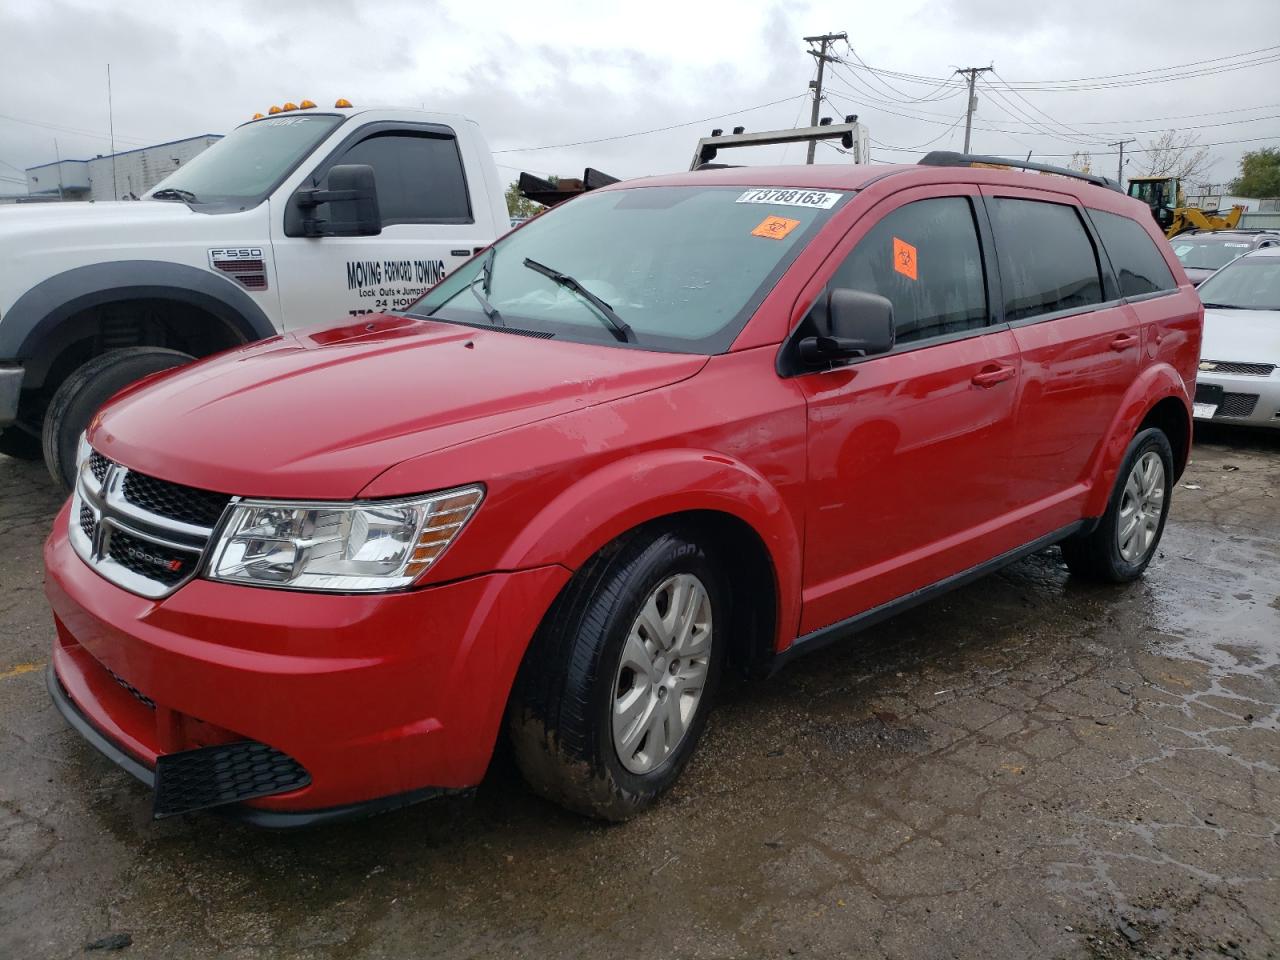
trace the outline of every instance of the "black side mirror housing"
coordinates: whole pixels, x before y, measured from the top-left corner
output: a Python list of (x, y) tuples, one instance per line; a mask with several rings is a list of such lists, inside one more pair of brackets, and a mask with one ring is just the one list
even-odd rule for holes
[(867, 292), (843, 288), (830, 290), (827, 299), (827, 335), (803, 338), (798, 345), (800, 357), (805, 363), (817, 365), (889, 352), (895, 345), (893, 305), (887, 298)]
[[(303, 232), (305, 236), (368, 236), (380, 234), (382, 229), (374, 172), (372, 166), (365, 164), (341, 164), (330, 168), (327, 177), (327, 189), (304, 189), (297, 192), (295, 201), (303, 215)], [(328, 204), (330, 216), (326, 219), (316, 218), (316, 209), (323, 204)]]

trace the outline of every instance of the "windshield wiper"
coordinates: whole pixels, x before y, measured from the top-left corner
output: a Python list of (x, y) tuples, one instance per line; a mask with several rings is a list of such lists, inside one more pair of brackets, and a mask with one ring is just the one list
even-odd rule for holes
[(597, 310), (602, 320), (620, 342), (636, 343), (636, 337), (633, 330), (613, 309), (610, 305), (588, 290), (576, 279), (530, 258), (523, 259), (524, 266), (547, 277), (558, 284), (576, 293)]
[(1203, 306), (1209, 309), (1247, 309), (1236, 305), (1215, 303), (1204, 303)]
[(151, 199), (166, 200), (176, 200), (188, 203), (193, 203), (198, 202), (197, 196), (193, 193), (189, 191), (177, 188), (164, 188), (151, 193)]
[[(478, 301), (484, 313), (494, 325), (505, 326), (500, 312), (489, 300), (487, 296), (491, 288), (492, 269), (496, 248), (491, 246), (487, 252), (483, 263), (481, 273), (468, 284), (468, 288)], [(477, 289), (477, 284), (481, 284), (481, 289)]]

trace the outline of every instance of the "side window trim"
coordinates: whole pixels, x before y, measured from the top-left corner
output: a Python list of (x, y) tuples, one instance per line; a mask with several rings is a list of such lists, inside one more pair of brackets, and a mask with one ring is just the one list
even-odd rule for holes
[(462, 156), (457, 131), (445, 124), (396, 121), (380, 121), (359, 127), (333, 146), (327, 155), (307, 174), (290, 195), (283, 217), (284, 235), (290, 237), (303, 237), (294, 200), (298, 192), (323, 183), (329, 172), (351, 148), (375, 136), (389, 134), (446, 137), (452, 140), (457, 151), (469, 216), (465, 218), (395, 220), (383, 224), (389, 226), (407, 223), (418, 224), (466, 225), (475, 223), (475, 211), (471, 196), (467, 165)]

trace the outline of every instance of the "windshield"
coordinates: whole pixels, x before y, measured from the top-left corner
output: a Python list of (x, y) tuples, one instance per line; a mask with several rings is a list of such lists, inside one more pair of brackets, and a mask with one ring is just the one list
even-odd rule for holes
[(1164, 206), (1168, 204), (1168, 199), (1165, 195), (1166, 181), (1154, 180), (1156, 181), (1131, 181), (1129, 185), (1129, 195), (1140, 200), (1153, 208)]
[(1216, 269), (1220, 268), (1251, 249), (1251, 244), (1225, 238), (1214, 238), (1192, 239), (1179, 237), (1172, 243), (1175, 254), (1185, 268), (1196, 269)]
[(1280, 256), (1252, 256), (1235, 261), (1201, 284), (1197, 291), (1206, 307), (1221, 307), (1256, 310), (1280, 310)]
[[(493, 322), (480, 300), (467, 290), (473, 281), (483, 284), (484, 256), (477, 257), (426, 294), (408, 313), (455, 322), (545, 332), (563, 338), (693, 353), (715, 353), (725, 350), (784, 270), (850, 192), (716, 187), (643, 187), (586, 194), (540, 216), (495, 244), (486, 297), (501, 319)], [(619, 337), (618, 327), (591, 298), (601, 300), (634, 335)]]
[(170, 189), (192, 204), (256, 204), (268, 193), (326, 136), (345, 118), (335, 115), (322, 114), (301, 116), (276, 116), (242, 125), (162, 181), (148, 193), (149, 197)]

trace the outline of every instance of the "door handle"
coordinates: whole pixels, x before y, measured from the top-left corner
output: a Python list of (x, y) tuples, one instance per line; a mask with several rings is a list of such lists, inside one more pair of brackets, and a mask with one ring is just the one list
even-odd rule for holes
[(972, 384), (981, 387), (990, 387), (1013, 378), (1017, 372), (1014, 366), (1000, 364), (988, 364), (972, 377)]
[(1115, 351), (1122, 351), (1134, 347), (1138, 344), (1138, 336), (1130, 334), (1118, 334), (1110, 343), (1110, 348)]

